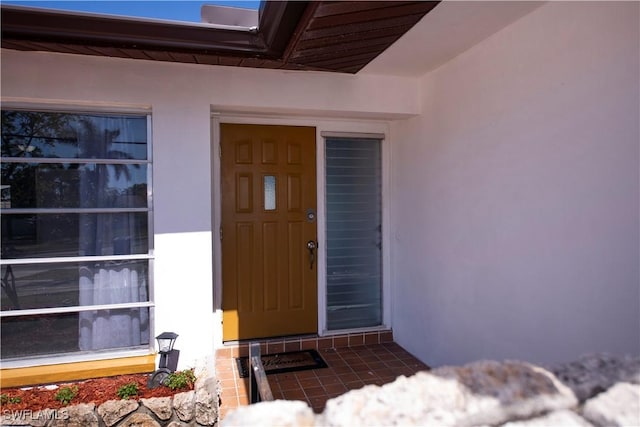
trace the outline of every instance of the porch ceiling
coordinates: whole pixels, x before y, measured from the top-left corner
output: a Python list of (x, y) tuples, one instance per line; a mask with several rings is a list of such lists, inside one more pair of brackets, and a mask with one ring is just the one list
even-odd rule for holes
[(265, 1), (261, 6), (259, 27), (253, 31), (169, 22), (63, 12), (3, 5), (1, 9), (1, 47), (15, 50), (60, 52), (75, 54), (201, 64), (296, 70), (310, 70), (349, 73), (356, 73), (390, 46), (437, 5), (438, 1), (405, 2), (401, 1), (317, 1), (313, 2), (293, 1)]

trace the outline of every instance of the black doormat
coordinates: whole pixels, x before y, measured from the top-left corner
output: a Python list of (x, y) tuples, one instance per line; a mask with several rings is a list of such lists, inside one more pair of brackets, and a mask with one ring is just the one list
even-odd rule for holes
[[(322, 358), (317, 351), (313, 349), (305, 350), (261, 355), (261, 360), (267, 375), (288, 372), (322, 368), (326, 368), (327, 364)], [(249, 376), (248, 357), (237, 357), (236, 361), (240, 378), (245, 378)]]

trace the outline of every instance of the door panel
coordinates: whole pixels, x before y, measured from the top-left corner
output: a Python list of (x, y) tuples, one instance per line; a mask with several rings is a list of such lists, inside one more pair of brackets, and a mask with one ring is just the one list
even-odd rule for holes
[(316, 211), (316, 181), (315, 128), (309, 127), (221, 124), (222, 225), (223, 340), (234, 340), (311, 333), (317, 333), (317, 276), (316, 263), (311, 263), (307, 242), (317, 240), (315, 218), (307, 220), (307, 211)]

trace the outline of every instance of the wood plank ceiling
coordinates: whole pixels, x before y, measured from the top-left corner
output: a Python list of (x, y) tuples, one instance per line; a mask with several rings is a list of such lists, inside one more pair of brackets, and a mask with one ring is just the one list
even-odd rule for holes
[(313, 2), (308, 8), (306, 16), (301, 22), (303, 28), (299, 33), (299, 37), (291, 43), (285, 55), (286, 61), (308, 67), (354, 74), (390, 46), (435, 6), (438, 2), (399, 2), (395, 1), (351, 2), (323, 2)]
[(228, 66), (356, 73), (391, 45), (439, 3), (438, 1), (350, 1), (278, 2), (268, 1), (263, 6), (259, 30), (253, 33), (184, 25), (153, 23), (128, 19), (92, 17), (77, 14), (55, 13), (2, 6), (2, 48), (19, 50), (59, 52), (75, 54)]

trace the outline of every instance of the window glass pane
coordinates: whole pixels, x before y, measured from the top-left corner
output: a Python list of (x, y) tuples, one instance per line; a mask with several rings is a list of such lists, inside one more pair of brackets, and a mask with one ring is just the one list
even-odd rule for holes
[(129, 348), (149, 345), (149, 308), (135, 308), (133, 309), (105, 310), (76, 313), (66, 313), (17, 317), (6, 317), (1, 319), (0, 333), (2, 337), (2, 346), (0, 346), (0, 355), (3, 360), (50, 354), (58, 354), (107, 349)]
[(136, 302), (148, 301), (148, 260), (134, 260), (132, 261), (107, 261), (87, 263), (60, 263), (25, 265), (3, 265), (1, 270), (3, 281), (1, 307), (3, 311), (59, 307)]
[(1, 164), (1, 182), (3, 190), (3, 208), (147, 208), (147, 164), (121, 164), (115, 165), (90, 163), (86, 164), (54, 164), (6, 163)]
[(265, 175), (264, 178), (264, 210), (276, 210), (276, 177), (271, 175)]
[(382, 223), (381, 204), (381, 141), (372, 139), (327, 138), (326, 143), (326, 199), (327, 221), (327, 322), (329, 330), (345, 329), (380, 325), (382, 321), (381, 236)]
[[(27, 260), (28, 264), (2, 265), (1, 310), (14, 316), (2, 318), (1, 343), (1, 358), (21, 358), (40, 355), (135, 347), (149, 344), (149, 308), (21, 316), (21, 310), (60, 309), (67, 307), (149, 302), (149, 260), (96, 261), (68, 263), (56, 262), (57, 257), (81, 257), (150, 254), (150, 187), (147, 157), (149, 142), (147, 115), (83, 114), (2, 110), (0, 183), (1, 187), (1, 247), (3, 260)], [(32, 262), (30, 258), (53, 258), (43, 264)], [(121, 212), (94, 212), (94, 210), (117, 210)]]
[(146, 211), (137, 213), (61, 214), (50, 213), (40, 214), (2, 214), (2, 258), (7, 259), (26, 258), (115, 255), (144, 254), (148, 252), (148, 220)]
[(2, 110), (2, 134), (1, 151), (3, 157), (88, 158), (115, 159), (132, 159), (143, 160), (147, 158), (147, 120), (145, 116), (103, 115), (18, 111)]

